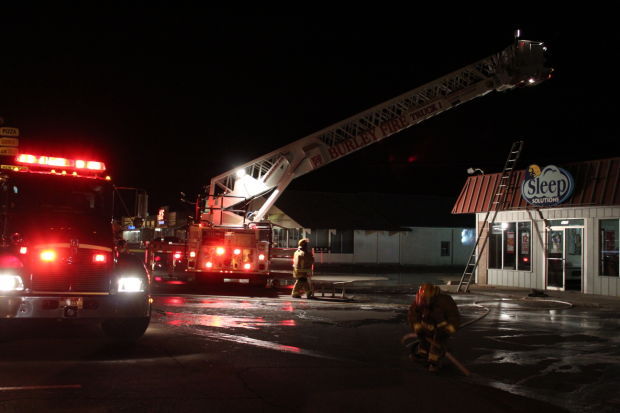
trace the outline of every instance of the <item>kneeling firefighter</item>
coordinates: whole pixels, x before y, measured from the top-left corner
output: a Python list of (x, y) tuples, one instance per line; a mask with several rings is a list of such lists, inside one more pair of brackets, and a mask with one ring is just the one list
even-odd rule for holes
[(419, 344), (412, 348), (413, 355), (428, 362), (429, 371), (435, 371), (439, 368), (439, 364), (446, 351), (446, 344), (448, 340), (458, 329), (460, 321), (460, 315), (456, 304), (450, 295), (442, 293), (439, 287), (426, 282), (420, 286), (414, 300), (409, 309), (408, 316), (409, 324), (419, 340)]

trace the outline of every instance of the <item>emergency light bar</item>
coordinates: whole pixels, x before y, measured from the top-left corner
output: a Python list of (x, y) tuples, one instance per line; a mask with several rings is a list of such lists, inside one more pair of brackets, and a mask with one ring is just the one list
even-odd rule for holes
[(99, 172), (105, 171), (105, 166), (104, 162), (80, 160), (74, 160), (65, 158), (33, 155), (29, 154), (21, 154), (16, 157), (16, 163), (31, 165), (35, 165), (43, 167), (56, 168), (56, 167)]

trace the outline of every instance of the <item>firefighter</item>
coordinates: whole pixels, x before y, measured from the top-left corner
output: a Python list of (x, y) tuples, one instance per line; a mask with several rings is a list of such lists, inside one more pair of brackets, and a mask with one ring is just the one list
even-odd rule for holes
[(311, 280), (312, 270), (314, 262), (314, 258), (311, 250), (309, 247), (309, 239), (303, 238), (298, 243), (298, 249), (295, 251), (293, 261), (293, 275), (296, 281), (292, 291), (292, 298), (301, 298), (301, 295), (305, 292), (308, 299), (314, 298), (314, 295)]
[(441, 360), (445, 353), (447, 341), (458, 329), (460, 321), (460, 315), (456, 304), (450, 295), (442, 293), (439, 287), (425, 282), (419, 288), (414, 300), (409, 309), (408, 320), (413, 331), (419, 340), (417, 346), (412, 347), (412, 356), (427, 362), (429, 371), (437, 371)]

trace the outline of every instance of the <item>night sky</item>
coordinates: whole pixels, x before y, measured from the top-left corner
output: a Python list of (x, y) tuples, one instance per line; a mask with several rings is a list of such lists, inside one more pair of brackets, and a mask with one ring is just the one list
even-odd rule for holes
[(375, 192), (457, 196), (471, 166), (490, 172), (500, 172), (513, 140), (526, 140), (520, 166), (536, 163), (544, 165), (619, 156), (618, 84), (612, 62), (617, 55), (618, 34), (603, 28), (575, 31), (573, 27), (499, 22), (443, 27), (392, 15), (357, 17), (232, 16), (198, 9), (156, 5), (99, 10), (75, 4), (70, 12), (37, 9), (4, 11), (0, 32), (2, 48), (0, 71), (0, 115), (8, 126), (19, 127), (21, 151), (90, 157), (105, 161), (116, 185), (144, 188), (149, 192), (151, 213), (160, 205), (177, 206), (180, 190), (192, 197), (216, 175), (503, 49), (513, 41), (513, 29), (521, 26), (525, 39), (546, 41), (552, 53), (555, 78), (536, 87), (488, 95), (440, 115), (292, 182), (290, 189), (336, 192)]

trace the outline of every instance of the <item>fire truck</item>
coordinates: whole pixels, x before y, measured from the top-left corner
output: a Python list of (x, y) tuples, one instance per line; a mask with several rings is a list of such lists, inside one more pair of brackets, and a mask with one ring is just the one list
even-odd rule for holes
[(146, 262), (149, 267), (154, 286), (164, 282), (174, 282), (178, 281), (185, 282), (192, 282), (195, 278), (195, 273), (187, 271), (187, 264), (186, 243), (176, 237), (163, 237), (165, 238), (156, 239), (150, 242), (146, 249)]
[(188, 270), (200, 273), (223, 273), (243, 279), (252, 276), (266, 277), (270, 271), (271, 225), (266, 218), (267, 213), (292, 180), (384, 139), (396, 133), (469, 101), (495, 91), (503, 91), (536, 85), (551, 77), (553, 68), (548, 67), (546, 46), (541, 42), (516, 39), (514, 43), (501, 51), (342, 121), (273, 151), (213, 178), (197, 201), (195, 222), (189, 227), (187, 243)]
[(104, 176), (105, 166), (103, 162), (28, 154), (18, 154), (13, 161), (3, 160), (0, 171), (0, 217), (1, 221), (0, 256), (0, 318), (4, 328), (25, 319), (70, 320), (98, 323), (107, 336), (120, 339), (136, 339), (143, 335), (149, 324), (151, 310), (150, 283), (149, 274), (141, 259), (118, 250), (112, 224), (114, 187), (109, 177)]

